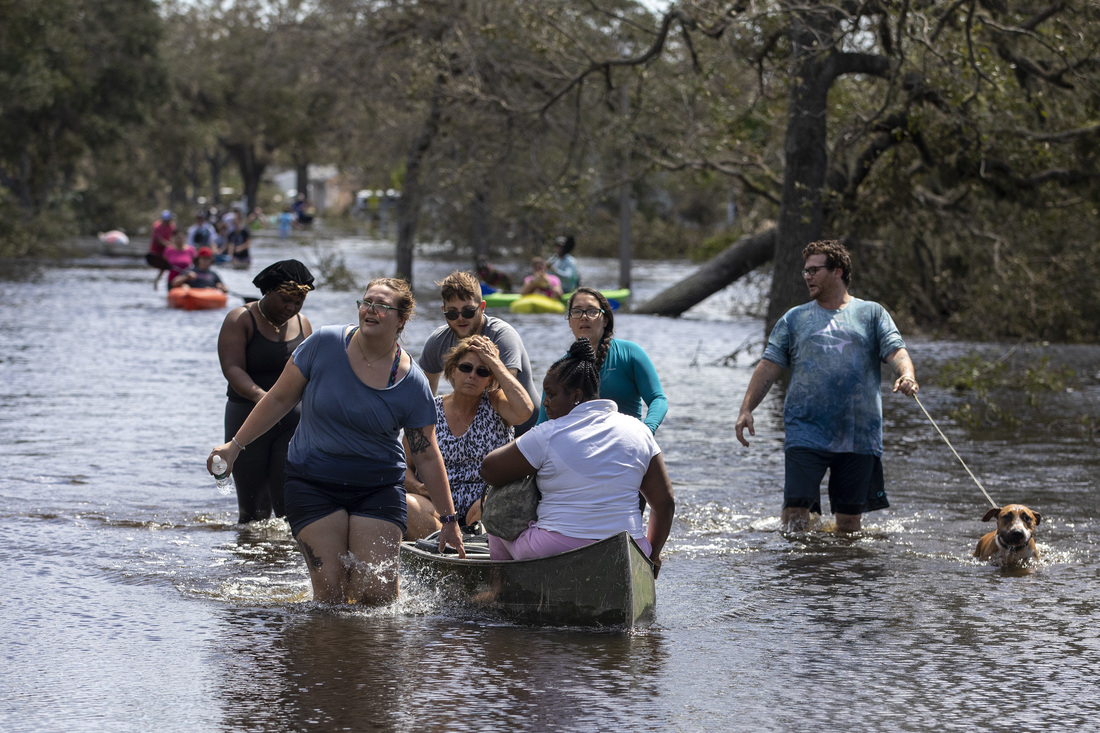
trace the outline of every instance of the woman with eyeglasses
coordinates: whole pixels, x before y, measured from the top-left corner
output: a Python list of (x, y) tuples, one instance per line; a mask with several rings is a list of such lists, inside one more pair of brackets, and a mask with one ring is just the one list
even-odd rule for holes
[[(614, 313), (607, 298), (597, 290), (582, 286), (575, 291), (568, 301), (567, 316), (569, 325), (575, 338), (586, 338), (594, 347), (600, 379), (600, 398), (614, 400), (619, 412), (641, 419), (652, 433), (656, 433), (667, 412), (668, 404), (654, 365), (642, 347), (632, 342), (614, 338)], [(546, 422), (548, 417), (544, 405), (539, 412), (538, 423)], [(646, 407), (644, 418), (642, 410), (643, 402)]]
[[(459, 526), (467, 527), (481, 518), (481, 501), (488, 487), (479, 474), (484, 455), (514, 439), (514, 426), (525, 422), (533, 412), (532, 400), (523, 386), (502, 363), (496, 345), (484, 335), (461, 339), (446, 357), (443, 374), (452, 387), (451, 393), (435, 399), (437, 440), (445, 466)], [(406, 442), (407, 464), (405, 485), (408, 505), (408, 522), (407, 539), (420, 539), (439, 529), (439, 512), (434, 505), (419, 473), (417, 462)]]
[(398, 596), (398, 549), (406, 526), (405, 459), (401, 436), (402, 429), (431, 495), (433, 505), (443, 514), (439, 548), (449, 544), (465, 556), (444, 466), (435, 437), (435, 413), (429, 380), (397, 342), (416, 305), (407, 281), (379, 277), (369, 284), (359, 305), (357, 326), (326, 326), (307, 338), (294, 352), (276, 383), (263, 397), (234, 436), (213, 450), (207, 462), (208, 471), (216, 454), (225, 459), (230, 469), (241, 454), (301, 400), (301, 420), (288, 449), (284, 495), (287, 519), (308, 566), (315, 601), (328, 603), (355, 602), (376, 605), (390, 602)]
[[(499, 486), (535, 473), (541, 495), (535, 520), (512, 541), (489, 535), (490, 557), (495, 560), (526, 559), (542, 557), (578, 548), (627, 530), (659, 570), (661, 552), (671, 529), (675, 506), (671, 483), (656, 439), (642, 423), (618, 412), (613, 401), (599, 398), (602, 392), (592, 345), (586, 338), (577, 338), (566, 355), (552, 365), (545, 376), (543, 405), (551, 419), (489, 454), (482, 463), (482, 476), (492, 485)], [(639, 492), (652, 507), (645, 527), (637, 503)]]

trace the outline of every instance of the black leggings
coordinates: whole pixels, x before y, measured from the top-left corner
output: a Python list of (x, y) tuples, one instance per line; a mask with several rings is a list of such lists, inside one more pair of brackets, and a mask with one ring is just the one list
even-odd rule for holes
[[(266, 519), (274, 512), (275, 517), (285, 516), (284, 497), (285, 468), (288, 445), (299, 422), (300, 406), (296, 407), (266, 433), (252, 442), (239, 455), (234, 465), (233, 472), (239, 507), (239, 524)], [(250, 413), (255, 404), (227, 401), (225, 413), (225, 438), (227, 442), (235, 435)]]

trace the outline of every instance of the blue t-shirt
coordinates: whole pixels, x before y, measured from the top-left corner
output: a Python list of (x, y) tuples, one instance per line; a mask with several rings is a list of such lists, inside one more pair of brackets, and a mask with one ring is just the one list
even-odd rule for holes
[[(654, 434), (667, 413), (668, 403), (652, 361), (640, 346), (632, 342), (612, 338), (607, 356), (600, 370), (600, 398), (614, 400), (619, 412), (642, 420), (642, 406), (647, 404), (647, 410), (643, 421)], [(547, 422), (545, 408), (540, 397), (538, 423)]]
[(434, 401), (427, 378), (414, 362), (408, 373), (392, 387), (377, 389), (365, 385), (353, 371), (346, 353), (345, 326), (325, 326), (310, 336), (293, 352), (294, 363), (308, 381), (301, 400), (302, 413), (301, 420), (288, 448), (287, 469), (288, 474), (329, 482), (371, 487), (402, 484), (406, 465), (400, 437), (402, 428), (422, 428), (435, 425), (436, 415)]
[(784, 410), (785, 447), (804, 447), (831, 452), (882, 455), (881, 365), (890, 354), (905, 345), (891, 317), (879, 303), (853, 298), (841, 310), (826, 310), (814, 301), (791, 309), (776, 323), (762, 358), (791, 370)]

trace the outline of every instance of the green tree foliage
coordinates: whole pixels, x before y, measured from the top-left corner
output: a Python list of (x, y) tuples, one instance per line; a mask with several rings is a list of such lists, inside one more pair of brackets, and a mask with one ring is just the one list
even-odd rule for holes
[[(278, 160), (298, 168), (320, 158), (333, 125), (333, 111), (337, 96), (354, 94), (354, 87), (338, 87), (329, 69), (334, 29), (311, 3), (241, 0), (231, 4), (213, 1), (180, 3), (168, 10), (166, 22), (168, 27), (165, 55), (171, 62), (173, 93), (168, 110), (181, 107), (189, 134), (176, 135), (175, 141), (202, 147), (202, 160), (213, 170), (220, 159), (219, 152), (227, 153), (237, 169), (249, 207), (258, 205), (260, 183), (266, 170)], [(184, 168), (190, 164), (176, 146), (168, 146), (168, 158)], [(217, 197), (216, 185), (212, 185), (211, 197)]]
[[(29, 252), (44, 237), (78, 223), (81, 197), (102, 173), (117, 180), (114, 166), (136, 165), (139, 156), (105, 155), (102, 164), (112, 170), (100, 170), (94, 159), (97, 152), (118, 151), (118, 144), (145, 120), (150, 104), (164, 88), (164, 74), (157, 57), (161, 25), (152, 0), (33, 0), (0, 0), (0, 247), (5, 254)], [(86, 228), (115, 224), (110, 218), (119, 213), (111, 206), (92, 205), (93, 221), (79, 221)]]
[[(1088, 2), (988, 2), (918, 3), (712, 2), (700, 0), (669, 11), (697, 48), (709, 42), (729, 51), (724, 63), (703, 52), (691, 55), (704, 79), (724, 64), (730, 77), (755, 67), (758, 91), (748, 95), (742, 85), (716, 95), (733, 110), (764, 109), (769, 125), (744, 130), (750, 136), (731, 143), (738, 154), (715, 150), (712, 143), (738, 114), (699, 116), (701, 128), (691, 129), (681, 149), (665, 148), (666, 165), (712, 166), (738, 179), (747, 196), (780, 202), (769, 323), (807, 295), (798, 275), (804, 243), (825, 236), (846, 238), (857, 257), (857, 292), (874, 295), (899, 311), (905, 321), (953, 326), (979, 320), (988, 335), (1023, 330), (1036, 337), (1081, 334), (1094, 307), (1085, 298), (1045, 306), (1052, 293), (1079, 292), (1096, 268), (1095, 248), (1084, 237), (1096, 222), (1096, 121), (1098, 9)], [(1049, 240), (1065, 233), (1072, 237), (1073, 266), (1062, 268)], [(1013, 285), (1030, 278), (1033, 296), (1023, 298)], [(1001, 320), (1005, 308), (1022, 319)], [(787, 108), (779, 116), (774, 105), (783, 100)], [(990, 285), (1002, 294), (991, 299)]]
[[(0, 226), (69, 220), (79, 210), (103, 228), (120, 206), (181, 204), (207, 191), (216, 197), (220, 170), (232, 162), (253, 204), (266, 170), (332, 162), (364, 188), (401, 188), (396, 269), (410, 273), (414, 244), (423, 238), (449, 242), (469, 253), (535, 252), (564, 230), (577, 235), (581, 255), (616, 251), (621, 194), (630, 194), (637, 249), (665, 257), (732, 241), (704, 271), (711, 274), (695, 301), (770, 258), (774, 263), (768, 320), (807, 296), (799, 273), (801, 247), (812, 238), (840, 237), (856, 256), (855, 293), (886, 302), (905, 326), (924, 325), (966, 335), (1096, 340), (1100, 335), (1096, 289), (1100, 252), (1091, 241), (1098, 217), (1097, 169), (1100, 9), (1087, 1), (985, 0), (817, 3), (806, 0), (688, 0), (656, 15), (635, 2), (314, 0), (165, 0), (161, 24), (150, 1), (0, 0)], [(165, 88), (160, 57), (166, 60), (172, 83)], [(728, 227), (731, 202), (738, 218)]]

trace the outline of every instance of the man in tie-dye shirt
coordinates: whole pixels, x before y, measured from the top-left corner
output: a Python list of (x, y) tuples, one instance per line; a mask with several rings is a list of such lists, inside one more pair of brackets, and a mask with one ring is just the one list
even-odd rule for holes
[(785, 441), (784, 503), (780, 517), (783, 528), (795, 530), (806, 528), (811, 513), (820, 513), (820, 483), (828, 469), (830, 505), (839, 531), (852, 532), (860, 530), (862, 513), (888, 507), (881, 460), (882, 444), (881, 363), (889, 363), (898, 376), (892, 389), (913, 397), (918, 391), (913, 364), (893, 320), (881, 305), (850, 296), (851, 259), (846, 249), (835, 240), (812, 242), (802, 251), (805, 263), (802, 275), (813, 301), (789, 310), (774, 326), (763, 356), (751, 378), (736, 425), (737, 440), (748, 447), (744, 432), (755, 435), (752, 414), (785, 368), (790, 370), (784, 413)]

